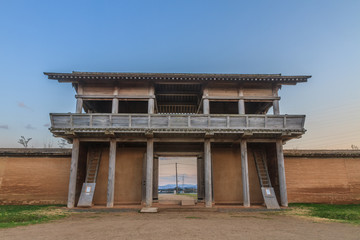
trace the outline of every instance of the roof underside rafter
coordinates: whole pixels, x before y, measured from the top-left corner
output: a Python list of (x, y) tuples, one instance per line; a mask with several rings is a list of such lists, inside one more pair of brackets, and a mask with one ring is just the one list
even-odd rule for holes
[(161, 81), (227, 81), (256, 82), (270, 82), (282, 84), (295, 84), (299, 82), (307, 82), (307, 79), (312, 76), (283, 76), (280, 74), (206, 74), (184, 73), (129, 73), (85, 72), (59, 73), (53, 73), (45, 72), (44, 74), (50, 79), (58, 80), (60, 82), (72, 82), (85, 81), (100, 80), (104, 81), (125, 80), (143, 80), (154, 81), (152, 80)]

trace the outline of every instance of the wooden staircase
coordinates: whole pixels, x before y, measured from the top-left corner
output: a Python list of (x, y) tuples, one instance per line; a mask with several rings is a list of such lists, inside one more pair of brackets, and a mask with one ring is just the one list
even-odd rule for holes
[(268, 172), (266, 161), (266, 154), (264, 150), (254, 150), (253, 153), (255, 163), (258, 175), (262, 193), (266, 207), (269, 209), (280, 209), (274, 190), (271, 184), (270, 178)]
[(102, 152), (102, 148), (100, 147), (92, 147), (88, 149), (87, 164), (87, 168), (85, 181), (83, 184), (78, 204), (77, 206), (80, 207), (91, 207), (92, 205), (93, 199), (96, 183), (101, 157)]

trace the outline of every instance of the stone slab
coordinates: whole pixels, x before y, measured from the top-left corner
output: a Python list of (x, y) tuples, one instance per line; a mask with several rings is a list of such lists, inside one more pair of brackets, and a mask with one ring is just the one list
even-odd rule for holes
[(181, 206), (195, 206), (195, 200), (182, 200), (181, 202)]
[(268, 210), (269, 209), (280, 209), (280, 207), (277, 200), (274, 190), (272, 187), (262, 187), (261, 189), (265, 204)]
[(144, 207), (139, 211), (142, 213), (156, 213), (158, 212), (158, 208), (154, 207)]

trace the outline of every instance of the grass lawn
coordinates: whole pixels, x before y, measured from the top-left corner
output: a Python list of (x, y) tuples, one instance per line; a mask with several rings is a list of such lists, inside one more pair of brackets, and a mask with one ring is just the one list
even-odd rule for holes
[(28, 205), (6, 205), (4, 206), (0, 206), (0, 228), (6, 228), (25, 225), (38, 223), (45, 222), (62, 218), (67, 216), (66, 211), (59, 208), (63, 205), (34, 205), (36, 206)]
[(334, 220), (338, 220), (342, 222), (346, 222), (356, 224), (360, 224), (360, 204), (339, 205), (323, 204), (312, 204), (298, 203), (294, 203), (289, 205), (290, 207), (296, 211), (297, 209), (301, 211), (300, 215), (305, 215), (315, 217), (330, 219)]

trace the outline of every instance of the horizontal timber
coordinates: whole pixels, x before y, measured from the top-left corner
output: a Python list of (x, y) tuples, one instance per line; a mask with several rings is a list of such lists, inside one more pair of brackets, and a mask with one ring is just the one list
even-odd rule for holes
[(77, 98), (90, 99), (111, 99), (115, 98), (122, 99), (148, 99), (155, 98), (155, 96), (153, 95), (78, 95), (74, 96)]

